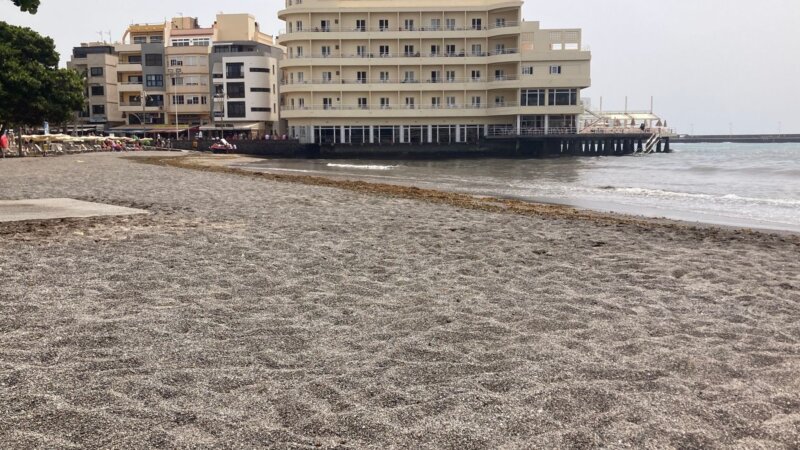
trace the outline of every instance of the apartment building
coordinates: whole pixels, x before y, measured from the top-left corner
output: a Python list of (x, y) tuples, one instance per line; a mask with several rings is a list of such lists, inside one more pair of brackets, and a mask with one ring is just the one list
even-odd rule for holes
[(386, 0), (288, 0), (279, 16), (287, 25), (278, 42), (286, 47), (287, 57), (281, 61), (281, 119), (286, 120), (290, 135), (306, 142), (329, 143), (447, 143), (472, 142), (491, 133), (567, 133), (577, 131), (578, 116), (584, 112), (580, 102), (581, 90), (590, 86), (590, 53), (582, 50), (581, 29), (541, 29), (538, 22), (523, 22), (521, 1), (483, 0), (454, 0), (435, 5), (423, 0), (408, 0), (400, 4)]
[(283, 56), (283, 50), (275, 45), (272, 37), (260, 32), (251, 15), (228, 15), (218, 17), (219, 35), (213, 46), (210, 60), (213, 104), (213, 126), (203, 127), (203, 131), (222, 136), (229, 134), (243, 134), (255, 137), (278, 133), (280, 129), (278, 103), (278, 62)]
[(243, 98), (252, 113), (240, 118), (236, 113), (229, 122), (250, 121), (244, 129), (259, 132), (274, 128), (278, 122), (275, 93), (277, 61), (282, 55), (282, 49), (275, 47), (271, 37), (261, 32), (254, 16), (246, 14), (219, 14), (211, 27), (202, 27), (196, 18), (180, 17), (164, 23), (131, 25), (126, 31), (120, 44), (85, 44), (74, 49), (69, 66), (87, 74), (88, 106), (79, 115), (79, 122), (99, 125), (106, 131), (121, 134), (160, 134), (196, 132), (204, 128), (215, 129), (215, 119), (227, 119), (227, 116), (214, 117), (213, 110), (216, 87), (212, 79), (212, 52), (235, 54), (242, 57), (238, 61), (247, 65), (246, 89)]
[(84, 108), (77, 114), (79, 122), (83, 124), (87, 130), (103, 130), (108, 126), (123, 123), (118, 97), (117, 69), (119, 62), (119, 58), (115, 51), (114, 47), (103, 43), (90, 43), (73, 49), (72, 59), (68, 63), (68, 67), (85, 75), (86, 83), (86, 102)]

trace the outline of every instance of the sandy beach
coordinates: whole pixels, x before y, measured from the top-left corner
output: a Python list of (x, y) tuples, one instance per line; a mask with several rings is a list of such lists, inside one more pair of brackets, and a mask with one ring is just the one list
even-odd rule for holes
[(236, 173), (225, 158), (135, 161), (115, 153), (0, 161), (0, 199), (71, 198), (147, 210), (150, 215), (0, 223), (0, 439), (3, 448), (507, 448), (800, 448), (800, 237), (582, 212), (565, 208), (346, 182)]

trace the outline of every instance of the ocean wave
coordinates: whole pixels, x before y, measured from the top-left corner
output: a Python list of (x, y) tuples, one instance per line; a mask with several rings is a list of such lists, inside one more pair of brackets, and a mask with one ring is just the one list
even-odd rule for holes
[(339, 168), (345, 168), (365, 170), (378, 170), (385, 171), (394, 169), (399, 166), (385, 165), (367, 165), (345, 164), (339, 164), (329, 163), (326, 167)]
[[(719, 195), (679, 192), (655, 189), (637, 188), (614, 188), (613, 190), (619, 193), (650, 197), (681, 198), (702, 199), (716, 201), (732, 201), (736, 202), (764, 204), (778, 206), (800, 206), (800, 200), (784, 199), (770, 199), (740, 196), (735, 194)], [(599, 189), (607, 191), (609, 187), (605, 186)]]

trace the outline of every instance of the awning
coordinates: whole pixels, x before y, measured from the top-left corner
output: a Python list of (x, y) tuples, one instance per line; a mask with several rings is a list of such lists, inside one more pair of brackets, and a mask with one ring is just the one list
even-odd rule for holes
[(217, 123), (213, 125), (208, 125), (200, 127), (200, 131), (243, 131), (256, 130), (261, 129), (265, 127), (263, 123), (258, 122), (250, 123), (245, 122), (243, 123)]
[(136, 125), (132, 126), (128, 125), (129, 126), (122, 126), (111, 128), (109, 132), (129, 133), (133, 134), (152, 133), (156, 133), (173, 134), (178, 132), (182, 133), (198, 128), (196, 127), (181, 127), (177, 129), (173, 127), (156, 126), (148, 127), (143, 127), (140, 125)]

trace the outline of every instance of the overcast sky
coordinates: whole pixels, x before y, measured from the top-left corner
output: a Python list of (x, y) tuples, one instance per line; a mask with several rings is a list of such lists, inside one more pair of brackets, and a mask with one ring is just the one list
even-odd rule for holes
[[(651, 95), (655, 98), (655, 110), (681, 133), (751, 133), (800, 132), (800, 0), (575, 0), (541, 1), (529, 0), (524, 7), (525, 20), (540, 21), (543, 27), (578, 27), (584, 29), (583, 40), (593, 51), (592, 88), (583, 93), (583, 97), (590, 97), (596, 110), (602, 95), (604, 110), (622, 109), (627, 95), (630, 109), (649, 109)], [(113, 40), (120, 39), (127, 25), (136, 22), (157, 22), (180, 14), (199, 17), (202, 25), (210, 25), (218, 12), (234, 13), (249, 12), (255, 14), (266, 33), (275, 34), (284, 27), (275, 14), (285, 3), (280, 0), (196, 0), (192, 2), (173, 0), (145, 0), (129, 1), (107, 0), (43, 0), (37, 16), (20, 13), (9, 0), (0, 0), (0, 19), (16, 25), (28, 26), (54, 38), (65, 62), (72, 48), (82, 42), (99, 40), (99, 31), (111, 31)]]

